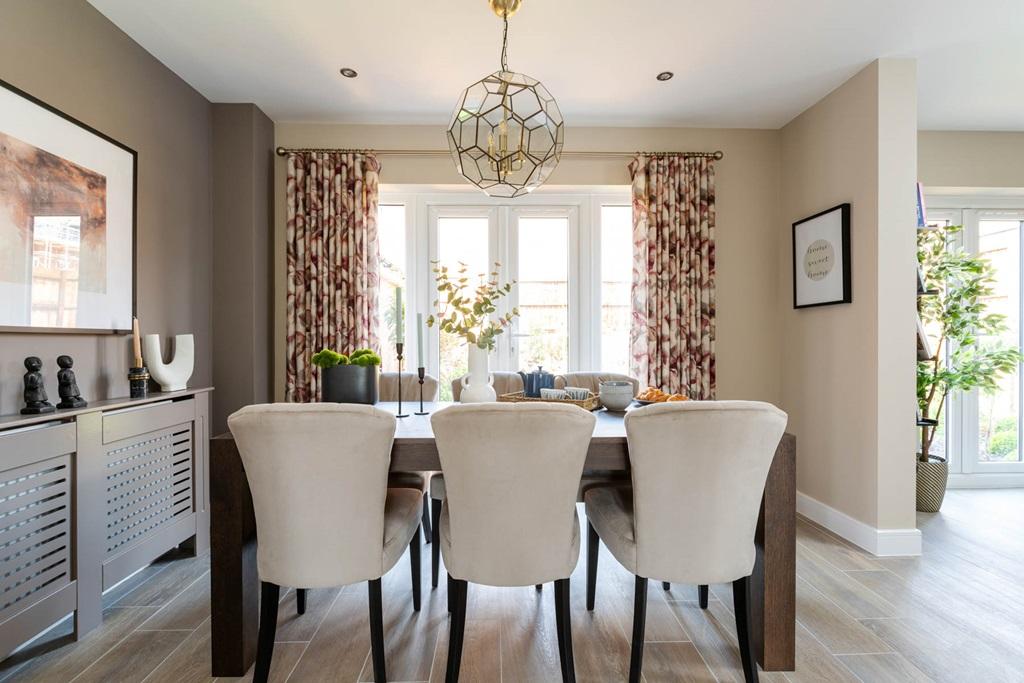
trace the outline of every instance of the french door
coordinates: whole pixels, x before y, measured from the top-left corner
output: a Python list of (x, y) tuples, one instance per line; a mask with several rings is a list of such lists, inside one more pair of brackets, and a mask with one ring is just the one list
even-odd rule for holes
[[(950, 410), (943, 425), (952, 473), (963, 476), (966, 486), (971, 479), (997, 485), (1008, 476), (1024, 475), (1024, 450), (1022, 441), (1024, 390), (1021, 383), (1022, 367), (999, 378), (995, 390), (976, 390), (951, 397)], [(991, 295), (984, 299), (989, 311), (1003, 315), (1007, 329), (998, 336), (982, 336), (976, 341), (980, 347), (1009, 346), (1024, 348), (1024, 339), (1021, 321), (1024, 316), (1024, 284), (1021, 274), (1024, 269), (1024, 209), (965, 208), (928, 210), (929, 221), (964, 225), (957, 246), (986, 258), (995, 272)]]
[[(578, 329), (580, 314), (578, 236), (579, 212), (576, 206), (539, 206), (518, 208), (486, 206), (431, 206), (429, 210), (428, 243), (430, 262), (456, 270), (465, 264), (470, 286), (481, 276), (489, 277), (498, 262), (499, 282), (517, 282), (510, 295), (499, 301), (499, 315), (517, 309), (521, 312), (507, 332), (499, 337), (492, 357), (492, 370), (516, 370), (539, 365), (553, 372), (565, 372), (578, 367), (580, 335), (571, 331)], [(428, 345), (431, 361), (435, 360), (443, 398), (449, 398), (451, 380), (466, 372), (466, 352), (460, 338), (431, 328)], [(433, 310), (436, 297), (432, 267), (427, 274), (425, 288), (430, 294), (428, 309)]]

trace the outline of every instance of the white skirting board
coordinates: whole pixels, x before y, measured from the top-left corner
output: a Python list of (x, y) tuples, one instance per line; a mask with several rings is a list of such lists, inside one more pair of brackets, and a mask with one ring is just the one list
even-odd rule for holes
[(917, 528), (903, 529), (877, 529), (798, 491), (797, 496), (797, 509), (798, 513), (856, 545), (879, 557), (892, 556), (920, 556), (922, 548), (921, 533)]

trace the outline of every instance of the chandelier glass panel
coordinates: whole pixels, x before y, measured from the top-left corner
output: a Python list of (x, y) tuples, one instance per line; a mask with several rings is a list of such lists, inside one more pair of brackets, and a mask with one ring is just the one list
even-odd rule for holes
[(544, 183), (559, 162), (563, 147), (564, 127), (562, 116), (555, 99), (541, 82), (527, 75), (510, 71), (507, 66), (507, 38), (508, 18), (520, 3), (504, 0), (491, 0), (492, 7), (504, 22), (501, 69), (467, 87), (460, 96), (447, 131), (449, 148), (458, 171), (465, 179), (493, 197), (512, 198), (527, 194)]

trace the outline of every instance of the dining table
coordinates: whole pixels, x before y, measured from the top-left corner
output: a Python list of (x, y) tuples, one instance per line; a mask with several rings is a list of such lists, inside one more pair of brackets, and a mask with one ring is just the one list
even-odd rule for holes
[[(209, 468), (211, 519), (211, 636), (212, 676), (244, 676), (255, 659), (259, 614), (259, 582), (256, 557), (257, 533), (250, 490), (239, 453), (230, 432), (210, 439)], [(795, 665), (796, 497), (796, 438), (787, 432), (779, 443), (765, 484), (755, 535), (756, 556), (751, 583), (751, 630), (758, 662), (765, 671), (791, 671)], [(390, 470), (405, 472), (428, 472), (442, 470), (429, 416), (447, 406), (442, 401), (423, 404), (424, 415), (415, 414), (421, 406), (410, 403), (403, 405), (407, 417), (398, 418), (391, 456)], [(599, 409), (583, 472), (628, 472), (629, 456), (624, 419), (625, 413)], [(399, 403), (379, 403), (376, 407), (399, 414)], [(686, 515), (686, 500), (678, 500), (679, 514)], [(295, 443), (295, 457), (301, 457), (301, 443)], [(685, 441), (680, 441), (680, 457), (685, 457)]]

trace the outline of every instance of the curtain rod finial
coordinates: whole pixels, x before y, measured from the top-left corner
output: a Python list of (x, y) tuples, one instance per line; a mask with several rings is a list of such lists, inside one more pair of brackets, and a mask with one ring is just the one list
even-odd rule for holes
[(275, 150), (276, 155), (281, 156), (285, 156), (288, 154), (287, 153), (286, 149), (282, 146), (278, 146)]

